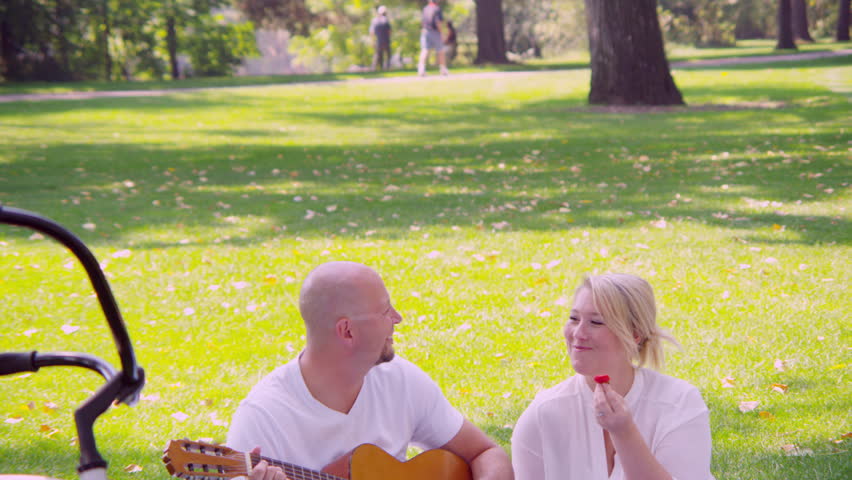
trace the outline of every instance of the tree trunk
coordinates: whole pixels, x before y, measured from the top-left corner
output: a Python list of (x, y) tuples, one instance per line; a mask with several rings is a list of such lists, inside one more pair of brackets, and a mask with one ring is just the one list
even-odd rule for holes
[(475, 60), (475, 64), (492, 63), (504, 64), (509, 63), (506, 54), (506, 47), (502, 6), (502, 0), (475, 0), (476, 6), (476, 28), (478, 48), (477, 56)]
[(838, 0), (838, 12), (837, 29), (835, 39), (838, 41), (850, 41), (850, 36), (849, 30), (850, 28), (850, 0)]
[(167, 28), (166, 29), (167, 33), (166, 37), (167, 49), (170, 63), (172, 79), (178, 79), (180, 74), (177, 56), (177, 45), (176, 22), (173, 10), (172, 11), (168, 13), (166, 21)]
[(21, 76), (21, 67), (17, 55), (16, 40), (14, 37), (13, 29), (9, 21), (9, 17), (4, 16), (0, 21), (0, 61), (2, 61), (2, 65), (0, 65), (0, 73), (4, 80), (18, 80)]
[(112, 61), (109, 51), (110, 21), (108, 0), (102, 0), (101, 5), (101, 43), (104, 65), (104, 76), (106, 81), (111, 81)]
[(777, 21), (777, 42), (776, 49), (797, 49), (793, 36), (792, 19), (792, 13), (791, 0), (778, 0)]
[(794, 37), (808, 42), (812, 42), (814, 41), (809, 32), (806, 0), (792, 0), (792, 21)]
[(585, 0), (591, 59), (591, 88), (588, 103), (611, 105), (683, 105), (684, 101), (671, 75), (663, 44), (663, 39), (657, 16), (656, 0)]
[(71, 49), (71, 45), (68, 39), (68, 32), (66, 26), (73, 25), (73, 18), (74, 12), (71, 7), (61, 0), (56, 0), (55, 10), (58, 46), (58, 62), (62, 71), (61, 80), (66, 81), (71, 80), (72, 74), (70, 65), (69, 54)]

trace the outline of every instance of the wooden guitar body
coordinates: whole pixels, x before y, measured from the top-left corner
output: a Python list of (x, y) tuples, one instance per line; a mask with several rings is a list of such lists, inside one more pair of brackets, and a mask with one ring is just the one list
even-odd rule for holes
[(375, 445), (369, 444), (363, 444), (358, 447), (349, 455), (343, 457), (324, 468), (323, 472), (342, 478), (353, 480), (472, 480), (470, 468), (464, 460), (449, 451), (438, 449), (426, 451), (405, 462), (401, 462)]

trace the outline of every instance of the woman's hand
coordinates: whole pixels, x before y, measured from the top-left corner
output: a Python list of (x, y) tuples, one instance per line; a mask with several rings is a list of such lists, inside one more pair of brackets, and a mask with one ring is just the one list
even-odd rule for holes
[(636, 427), (635, 423), (623, 397), (613, 390), (609, 383), (600, 383), (596, 385), (594, 392), (594, 405), (597, 422), (600, 426), (614, 435), (626, 432)]

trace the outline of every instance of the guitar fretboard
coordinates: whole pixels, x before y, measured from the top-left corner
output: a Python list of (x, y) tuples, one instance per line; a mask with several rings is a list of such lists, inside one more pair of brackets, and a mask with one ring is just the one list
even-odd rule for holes
[(318, 471), (307, 469), (303, 467), (262, 456), (251, 454), (252, 465), (255, 466), (263, 459), (270, 465), (276, 466), (282, 469), (287, 476), (292, 480), (348, 480), (346, 479)]

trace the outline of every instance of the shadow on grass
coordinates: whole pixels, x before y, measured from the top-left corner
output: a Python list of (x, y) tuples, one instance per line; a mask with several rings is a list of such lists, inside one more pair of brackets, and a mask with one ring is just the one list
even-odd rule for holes
[[(42, 116), (77, 110), (175, 114), (191, 111), (190, 118), (167, 121), (176, 130), (210, 140), (206, 145), (183, 146), (132, 141), (63, 143), (59, 149), (34, 145), (0, 146), (0, 202), (45, 214), (68, 226), (97, 223), (97, 232), (82, 232), (85, 241), (110, 243), (141, 230), (193, 231), (196, 227), (223, 230), (193, 240), (193, 244), (250, 244), (284, 236), (407, 237), (414, 226), (471, 227), (487, 230), (571, 231), (586, 228), (635, 228), (663, 218), (729, 229), (750, 241), (773, 241), (771, 233), (780, 226), (797, 234), (780, 242), (850, 244), (852, 233), (846, 216), (791, 214), (788, 206), (825, 201), (844, 189), (848, 176), (827, 173), (842, 168), (843, 141), (834, 129), (802, 131), (800, 125), (839, 124), (848, 116), (846, 104), (827, 92), (821, 108), (786, 108), (769, 110), (703, 111), (680, 110), (653, 116), (627, 113), (609, 114), (577, 111), (578, 98), (530, 102), (514, 107), (473, 100), (432, 120), (422, 118), (430, 99), (408, 99), (391, 115), (376, 108), (371, 99), (349, 98), (316, 109), (295, 105), (278, 112), (262, 111), (264, 123), (370, 130), (377, 125), (397, 133), (393, 143), (382, 144), (368, 134), (340, 145), (270, 145), (266, 139), (287, 139), (290, 133), (277, 129), (203, 128), (194, 123), (213, 120), (214, 112), (260, 101), (260, 94), (107, 99), (0, 106), (0, 117), (15, 115), (17, 129), (39, 131)], [(720, 84), (700, 93), (714, 97), (764, 98), (798, 102), (814, 98), (814, 90), (745, 88)], [(110, 129), (110, 118), (102, 117), (98, 123), (68, 124), (68, 132)], [(174, 246), (171, 241), (149, 240), (136, 248)], [(264, 218), (263, 225), (239, 225), (245, 217)], [(836, 156), (817, 152), (809, 145), (819, 145)], [(760, 126), (771, 124), (776, 134)]]

